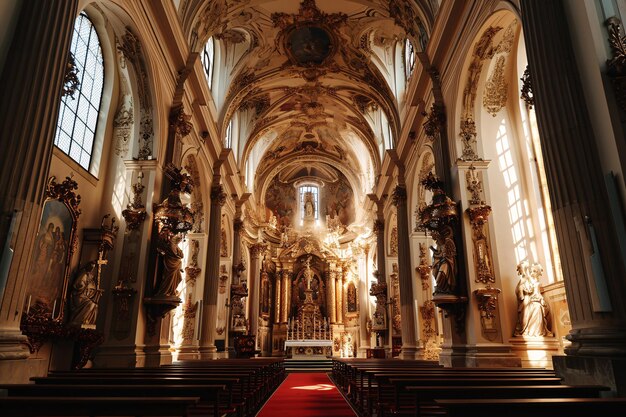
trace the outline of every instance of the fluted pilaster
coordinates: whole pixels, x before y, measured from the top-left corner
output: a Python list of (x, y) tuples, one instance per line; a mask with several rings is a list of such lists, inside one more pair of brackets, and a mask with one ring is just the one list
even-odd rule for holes
[[(39, 224), (46, 182), (49, 170), (59, 106), (74, 22), (77, 11), (78, 0), (52, 0), (43, 2), (22, 2), (21, 11), (15, 28), (13, 41), (9, 50), (0, 80), (0, 129), (3, 133), (0, 137), (0, 248), (0, 258), (10, 263), (7, 276), (0, 276), (0, 330), (0, 359), (21, 359), (29, 356), (28, 349), (23, 345), (24, 339), (19, 329), (22, 309), (23, 295), (28, 285), (28, 263)], [(0, 373), (8, 377), (13, 371)]]
[(392, 197), (393, 203), (396, 207), (397, 215), (398, 245), (398, 268), (400, 292), (401, 325), (402, 333), (402, 353), (404, 357), (410, 358), (415, 356), (416, 344), (416, 322), (412, 281), (411, 263), (408, 216), (407, 209), (407, 194), (405, 185), (398, 185), (394, 190)]
[(201, 358), (211, 357), (216, 351), (215, 342), (215, 337), (217, 314), (217, 305), (219, 278), (220, 246), (221, 230), (221, 210), (226, 201), (226, 196), (220, 184), (212, 186), (210, 196), (211, 202), (208, 231), (209, 235), (207, 246), (207, 264), (203, 295), (204, 304), (201, 325), (202, 327), (199, 351)]
[(573, 344), (565, 351), (570, 355), (626, 356), (626, 304), (622, 302), (626, 294), (624, 261), (620, 255), (618, 241), (605, 185), (605, 173), (600, 162), (597, 140), (592, 129), (573, 49), (565, 11), (561, 0), (546, 2), (539, 0), (525, 0), (521, 2), (523, 14), (523, 24), (542, 150), (544, 158), (566, 291), (568, 297), (572, 329), (568, 337)]

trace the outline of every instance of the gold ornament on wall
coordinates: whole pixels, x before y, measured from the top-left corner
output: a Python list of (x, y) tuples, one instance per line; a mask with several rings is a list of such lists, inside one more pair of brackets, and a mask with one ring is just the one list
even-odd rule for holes
[(495, 117), (500, 110), (506, 105), (507, 99), (507, 90), (508, 86), (505, 79), (506, 57), (502, 55), (498, 56), (493, 72), (486, 83), (483, 98), (483, 105), (489, 114)]

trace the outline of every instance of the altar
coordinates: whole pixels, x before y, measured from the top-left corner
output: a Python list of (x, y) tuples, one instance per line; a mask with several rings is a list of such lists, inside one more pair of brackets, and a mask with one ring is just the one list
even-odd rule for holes
[(332, 330), (328, 319), (322, 316), (319, 304), (313, 299), (314, 291), (311, 284), (313, 282), (314, 274), (310, 266), (310, 262), (311, 256), (305, 261), (305, 268), (303, 272), (303, 277), (307, 288), (303, 291), (305, 296), (304, 302), (298, 308), (298, 312), (296, 316), (289, 319), (287, 333), (287, 337), (285, 341), (285, 356), (298, 359), (309, 359), (313, 360), (332, 356), (333, 341), (332, 334)]

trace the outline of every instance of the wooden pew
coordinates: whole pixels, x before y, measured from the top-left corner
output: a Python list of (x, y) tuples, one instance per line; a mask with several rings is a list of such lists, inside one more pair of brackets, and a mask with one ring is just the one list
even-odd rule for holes
[(149, 416), (173, 416), (188, 417), (191, 409), (199, 403), (200, 398), (196, 397), (84, 397), (77, 398), (59, 397), (0, 397), (0, 408), (2, 417), (66, 416), (134, 416), (138, 417)]
[(10, 385), (0, 385), (0, 391), (4, 391), (9, 397), (167, 397), (171, 396), (178, 397), (197, 397), (201, 400), (195, 409), (210, 407), (214, 417), (218, 417), (231, 410), (225, 409), (220, 409), (220, 394), (226, 390), (227, 385), (107, 385), (55, 385), (33, 384), (12, 384)]
[(626, 408), (626, 398), (540, 398), (538, 399), (448, 399), (436, 400), (436, 403), (446, 409), (449, 417), (475, 417), (488, 415), (495, 416), (518, 417), (552, 417), (557, 416), (580, 417), (587, 417), (595, 415), (601, 415), (607, 417), (614, 417), (621, 416)]

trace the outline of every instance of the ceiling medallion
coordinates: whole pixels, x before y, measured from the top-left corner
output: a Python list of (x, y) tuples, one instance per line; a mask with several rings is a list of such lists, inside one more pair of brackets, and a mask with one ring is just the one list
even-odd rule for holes
[(275, 13), (271, 15), (274, 27), (280, 28), (284, 47), (292, 62), (297, 65), (307, 67), (323, 65), (336, 50), (337, 42), (330, 29), (346, 22), (348, 16), (343, 13), (326, 14), (318, 9), (314, 0), (302, 0), (298, 14)]

